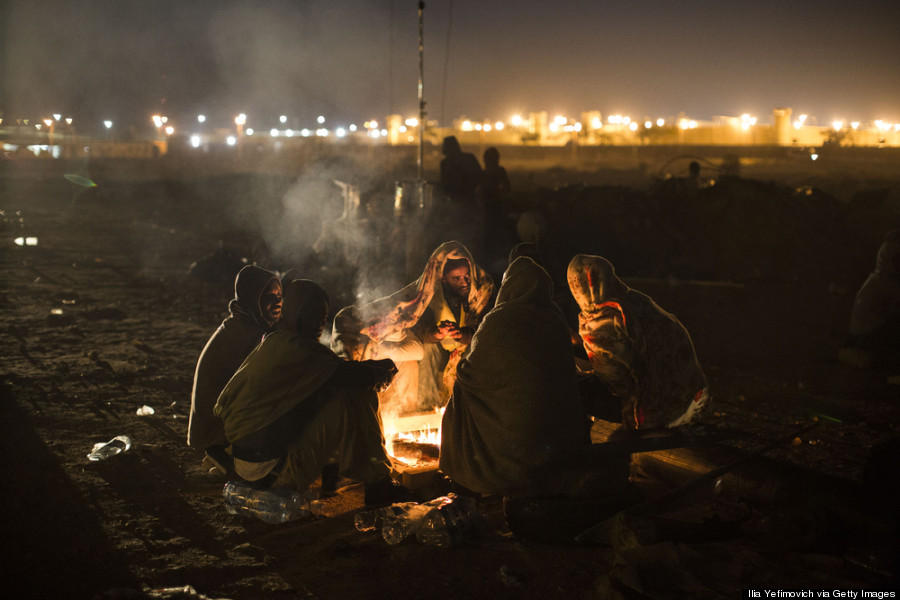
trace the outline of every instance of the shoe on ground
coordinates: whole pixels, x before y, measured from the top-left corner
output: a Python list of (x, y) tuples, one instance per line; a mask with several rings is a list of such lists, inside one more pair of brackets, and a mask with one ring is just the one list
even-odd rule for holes
[(207, 469), (211, 475), (233, 478), (236, 476), (233, 457), (221, 446), (212, 446), (206, 449), (202, 464)]
[(376, 507), (385, 506), (400, 502), (417, 502), (422, 500), (406, 488), (395, 481), (389, 476), (385, 476), (384, 478), (372, 483), (366, 483), (364, 490), (364, 502), (367, 507)]

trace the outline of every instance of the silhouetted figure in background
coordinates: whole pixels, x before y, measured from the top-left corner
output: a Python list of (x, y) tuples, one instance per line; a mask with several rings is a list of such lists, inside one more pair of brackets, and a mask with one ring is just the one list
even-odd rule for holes
[(504, 221), (505, 212), (504, 203), (511, 190), (510, 182), (505, 168), (500, 165), (500, 153), (495, 147), (490, 147), (483, 153), (484, 169), (484, 175), (476, 190), (478, 202), (483, 218), (483, 226), (482, 237), (485, 251), (491, 256), (498, 248), (508, 248), (511, 237)]
[(448, 200), (437, 207), (434, 226), (440, 230), (439, 240), (457, 239), (471, 248), (477, 248), (480, 243), (479, 236), (482, 227), (481, 216), (476, 200), (476, 190), (483, 177), (483, 170), (474, 154), (462, 151), (456, 136), (446, 136), (443, 141), (442, 152), (444, 156), (440, 164), (441, 186)]
[(893, 230), (886, 235), (877, 255), (875, 268), (857, 292), (850, 319), (848, 340), (839, 353), (839, 358), (844, 364), (862, 368), (877, 366), (884, 367), (900, 367), (900, 230)]

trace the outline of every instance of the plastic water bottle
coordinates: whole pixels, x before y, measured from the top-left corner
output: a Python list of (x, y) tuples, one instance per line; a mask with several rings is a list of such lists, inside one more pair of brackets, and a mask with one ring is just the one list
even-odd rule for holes
[(449, 501), (428, 512), (416, 532), (417, 539), (423, 544), (441, 547), (449, 547), (458, 545), (470, 534), (479, 515), (475, 499), (467, 496), (455, 496), (451, 495), (446, 497)]
[(92, 461), (100, 461), (129, 450), (132, 444), (131, 438), (126, 435), (120, 435), (105, 443), (98, 443), (94, 445), (92, 450), (86, 457)]
[(258, 490), (245, 483), (230, 480), (224, 487), (223, 494), (228, 512), (235, 514), (241, 513), (249, 515), (268, 523), (276, 524), (310, 516), (309, 497), (296, 491), (280, 489), (274, 490)]
[(382, 529), (382, 536), (387, 543), (391, 545), (398, 544), (408, 537), (416, 532), (429, 512), (437, 509), (449, 500), (445, 497), (441, 497), (425, 503), (414, 503), (405, 509), (402, 514), (389, 515), (384, 518)]
[(357, 513), (354, 518), (354, 522), (355, 528), (359, 531), (370, 531), (381, 528), (385, 518), (401, 515), (411, 506), (418, 504), (414, 502), (405, 502), (403, 503), (397, 503), (371, 510)]

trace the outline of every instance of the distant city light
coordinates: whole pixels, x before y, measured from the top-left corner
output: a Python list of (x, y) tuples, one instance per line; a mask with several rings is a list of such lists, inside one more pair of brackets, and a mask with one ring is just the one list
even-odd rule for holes
[(61, 118), (61, 114), (57, 113), (56, 112), (53, 116), (54, 120), (59, 121)]
[(853, 130), (857, 130), (860, 124), (860, 122), (858, 121), (854, 121), (850, 123), (851, 127)]
[(347, 133), (346, 129), (341, 127), (335, 130), (335, 135), (340, 138), (345, 137)]
[(158, 115), (152, 115), (152, 120), (154, 124), (157, 128), (159, 128), (163, 125), (162, 117)]
[(649, 120), (648, 120), (644, 122), (644, 127), (647, 129), (651, 129), (653, 126), (653, 122)]
[(287, 117), (286, 115), (282, 115), (279, 117), (279, 121), (283, 124), (287, 122)]
[(270, 136), (273, 137), (278, 137), (279, 133), (279, 132), (276, 128), (272, 128), (270, 131)]
[(202, 124), (203, 123), (206, 121), (206, 116), (203, 114), (198, 114), (197, 117), (197, 121)]
[(497, 121), (493, 127), (499, 131), (504, 129), (504, 123), (501, 121)]
[(638, 125), (637, 122), (631, 122), (629, 125), (629, 129), (632, 131), (636, 131), (638, 129)]
[(195, 134), (194, 134), (190, 136), (190, 143), (193, 148), (199, 148), (201, 144), (201, 139), (199, 135)]
[(252, 128), (247, 128), (246, 130), (246, 134), (247, 136), (251, 136), (253, 135), (255, 130)]
[(656, 125), (659, 127), (663, 127), (665, 124), (665, 119), (661, 118), (658, 118), (656, 122)]
[(232, 135), (228, 135), (226, 139), (226, 144), (230, 146), (234, 146), (236, 143), (236, 137)]
[(510, 118), (510, 122), (514, 127), (518, 127), (521, 126), (523, 121), (521, 116), (519, 115), (515, 115)]
[(810, 156), (810, 157), (812, 161), (816, 161), (818, 158), (818, 154), (816, 153), (812, 153)]
[(466, 120), (462, 122), (461, 127), (460, 127), (462, 131), (471, 131), (474, 129), (473, 125), (470, 120)]
[(594, 129), (601, 129), (602, 127), (602, 119), (599, 117), (594, 117), (591, 122), (591, 127)]
[(405, 125), (409, 127), (417, 127), (418, 125), (418, 119), (414, 118), (409, 118), (405, 120)]
[(325, 122), (325, 117), (320, 115), (319, 117), (318, 115), (317, 122), (320, 124), (324, 124)]
[(236, 125), (242, 126), (242, 125), (246, 124), (247, 119), (246, 114), (242, 113), (240, 113), (240, 114), (236, 116), (234, 121)]
[(165, 129), (165, 133), (170, 136), (174, 133), (175, 129), (173, 126), (167, 126)]
[(113, 121), (109, 120), (107, 120), (103, 121), (103, 123), (106, 128), (109, 129), (113, 126)]
[(66, 125), (71, 125), (73, 121), (74, 120), (70, 117), (69, 117), (65, 119), (65, 122), (68, 124)]
[(310, 137), (311, 133), (312, 133), (310, 129), (305, 128), (301, 130), (301, 136), (304, 137)]
[(352, 132), (356, 132), (357, 130), (358, 129), (356, 124), (352, 124), (349, 126), (349, 130)]
[(293, 129), (288, 129), (284, 131), (286, 137), (293, 137), (295, 133)]
[(316, 136), (321, 137), (328, 137), (329, 133), (329, 131), (325, 128), (320, 128), (315, 131)]
[(844, 124), (842, 120), (835, 120), (832, 124), (834, 130), (839, 131), (842, 129)]
[(48, 118), (46, 119), (44, 119), (44, 124), (48, 127), (50, 127), (52, 125), (53, 121), (52, 119)]

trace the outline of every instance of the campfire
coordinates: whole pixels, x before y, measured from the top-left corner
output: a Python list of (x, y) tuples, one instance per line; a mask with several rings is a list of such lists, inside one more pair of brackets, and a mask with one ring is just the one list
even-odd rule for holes
[(387, 449), (391, 457), (403, 465), (410, 467), (416, 467), (432, 464), (436, 469), (436, 464), (439, 457), (441, 419), (443, 415), (443, 409), (432, 411), (399, 415), (389, 414), (382, 414), (382, 418)]

